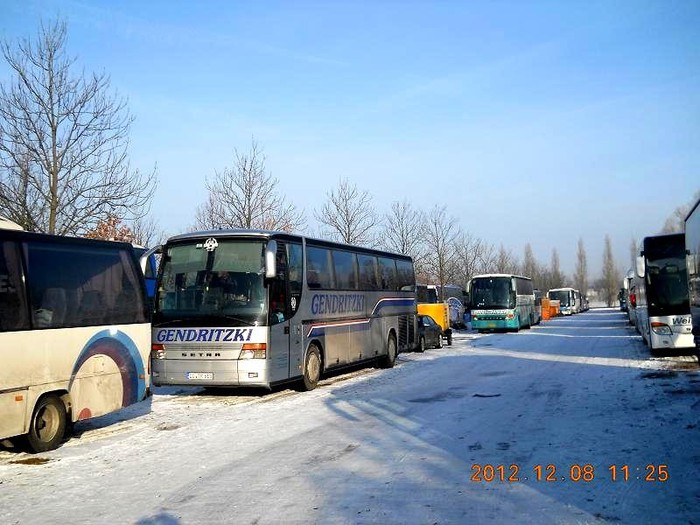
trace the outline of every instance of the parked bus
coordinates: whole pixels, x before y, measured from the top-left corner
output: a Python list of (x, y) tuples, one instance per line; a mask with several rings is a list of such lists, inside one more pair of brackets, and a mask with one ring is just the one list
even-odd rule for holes
[(551, 300), (556, 300), (560, 302), (560, 314), (565, 316), (574, 314), (578, 312), (575, 290), (569, 287), (561, 288), (550, 289), (547, 293), (547, 297)]
[(149, 395), (150, 382), (148, 366), (151, 332), (144, 295), (144, 281), (131, 245), (127, 243), (64, 237), (0, 228), (0, 348), (3, 352), (0, 367), (0, 440), (21, 437), (31, 451), (40, 452), (56, 448), (73, 422), (103, 415), (143, 400)]
[(685, 241), (686, 251), (688, 258), (688, 272), (689, 300), (693, 326), (692, 330), (696, 347), (700, 350), (700, 199), (685, 219)]
[(245, 230), (217, 230), (179, 235), (169, 239), (161, 249), (153, 323), (152, 380), (155, 385), (197, 385), (211, 387), (270, 387), (283, 382), (300, 380), (304, 389), (313, 390), (326, 370), (377, 359), (382, 367), (393, 367), (398, 351), (415, 349), (416, 343), (416, 309), (414, 268), (410, 257), (278, 232)]
[(639, 331), (652, 353), (660, 350), (690, 348), (694, 347), (689, 299), (685, 235), (681, 233), (646, 237), (642, 240), (640, 255), (636, 259), (636, 274), (638, 278), (636, 289), (636, 318)]
[(535, 298), (532, 281), (529, 277), (514, 275), (496, 274), (477, 275), (470, 280), (467, 292), (470, 299), (472, 320), (472, 327), (480, 332), (487, 330), (498, 330), (502, 329), (518, 331), (522, 327), (529, 328), (536, 322), (535, 305)]

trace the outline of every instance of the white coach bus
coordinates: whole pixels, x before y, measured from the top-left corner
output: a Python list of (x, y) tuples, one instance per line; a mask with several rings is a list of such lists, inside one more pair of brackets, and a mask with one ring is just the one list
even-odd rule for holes
[(547, 293), (547, 297), (551, 300), (558, 300), (560, 303), (560, 313), (565, 316), (574, 314), (579, 312), (580, 306), (580, 292), (577, 299), (577, 294), (575, 289), (568, 287), (564, 288), (560, 288), (550, 289)]
[(151, 330), (146, 308), (144, 283), (131, 244), (29, 233), (2, 221), (0, 228), (0, 441), (21, 437), (31, 451), (42, 452), (59, 446), (71, 423), (108, 413), (142, 400), (149, 394), (150, 380), (148, 366)]
[(636, 306), (635, 311), (638, 330), (653, 353), (660, 350), (694, 348), (692, 329), (692, 318), (690, 308), (685, 237), (683, 233), (645, 237), (640, 245), (642, 250), (636, 260)]
[(410, 257), (278, 232), (247, 230), (216, 230), (175, 236), (159, 249), (161, 255), (153, 320), (152, 377), (154, 385), (196, 385), (212, 387), (256, 386), (267, 388), (286, 381), (301, 380), (304, 390), (314, 389), (325, 371), (363, 361), (378, 360), (383, 367), (393, 367), (398, 351), (412, 349), (416, 346), (416, 309), (414, 268)]

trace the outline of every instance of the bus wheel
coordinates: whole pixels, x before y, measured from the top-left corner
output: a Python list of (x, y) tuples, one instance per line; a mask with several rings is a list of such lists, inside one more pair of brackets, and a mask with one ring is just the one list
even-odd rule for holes
[(64, 436), (67, 424), (67, 415), (65, 406), (61, 400), (55, 395), (47, 395), (39, 400), (33, 412), (27, 437), (27, 442), (30, 448), (34, 452), (43, 452), (57, 448)]
[(320, 352), (318, 348), (315, 344), (311, 344), (307, 351), (304, 367), (303, 380), (303, 384), (304, 390), (308, 391), (313, 390), (317, 386), (320, 379), (321, 371), (321, 361)]
[(380, 366), (383, 368), (392, 368), (394, 367), (397, 355), (397, 346), (396, 341), (393, 335), (390, 335), (388, 339), (387, 346), (387, 354), (381, 359)]
[(425, 352), (426, 347), (425, 346), (425, 340), (424, 336), (420, 336), (420, 338), (418, 348), (418, 352), (422, 353)]
[(447, 345), (450, 346), (452, 345), (452, 335), (450, 332), (447, 336)]

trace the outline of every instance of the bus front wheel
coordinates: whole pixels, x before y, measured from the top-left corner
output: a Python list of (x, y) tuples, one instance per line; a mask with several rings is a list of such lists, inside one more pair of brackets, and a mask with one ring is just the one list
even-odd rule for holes
[(316, 345), (312, 344), (308, 348), (305, 360), (303, 376), (303, 384), (304, 390), (308, 391), (313, 390), (317, 386), (320, 379), (321, 371), (321, 362), (320, 351)]
[(27, 437), (27, 442), (30, 449), (34, 452), (45, 452), (57, 448), (64, 436), (67, 424), (67, 415), (65, 406), (61, 399), (55, 395), (47, 395), (39, 400), (33, 412)]

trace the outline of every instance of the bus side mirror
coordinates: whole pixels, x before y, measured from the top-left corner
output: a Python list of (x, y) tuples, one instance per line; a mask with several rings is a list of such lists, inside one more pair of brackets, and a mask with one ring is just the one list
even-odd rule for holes
[(151, 263), (151, 259), (154, 255), (162, 253), (162, 244), (152, 248), (143, 253), (139, 258), (139, 261), (142, 272), (146, 276), (148, 267)]
[(267, 244), (265, 252), (265, 277), (268, 279), (273, 279), (277, 276), (276, 265), (277, 248), (277, 244), (275, 240), (270, 240)]
[(635, 259), (636, 272), (639, 277), (645, 277), (645, 269), (644, 258), (641, 256), (637, 256)]

